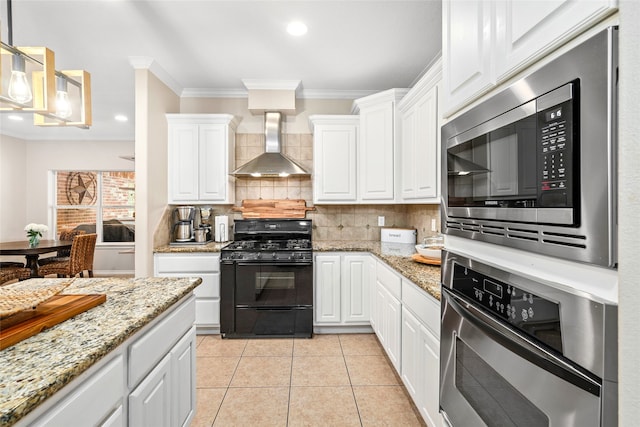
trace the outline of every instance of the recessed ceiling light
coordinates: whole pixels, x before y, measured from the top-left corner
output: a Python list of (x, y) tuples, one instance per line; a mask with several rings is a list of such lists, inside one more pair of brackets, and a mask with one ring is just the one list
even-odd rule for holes
[(25, 119), (22, 116), (18, 115), (11, 115), (7, 116), (8, 119), (14, 121), (22, 121)]
[(118, 114), (113, 118), (117, 121), (122, 122), (126, 122), (128, 121), (128, 117), (122, 114)]
[(295, 36), (301, 36), (307, 33), (307, 26), (303, 23), (299, 21), (294, 21), (290, 23), (289, 23), (287, 27), (287, 32), (292, 35)]

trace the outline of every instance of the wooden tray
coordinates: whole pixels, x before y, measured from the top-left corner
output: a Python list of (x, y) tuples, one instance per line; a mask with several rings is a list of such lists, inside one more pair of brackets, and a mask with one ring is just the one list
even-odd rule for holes
[(436, 258), (426, 257), (422, 255), (416, 253), (411, 256), (412, 259), (417, 262), (425, 264), (434, 265), (441, 265), (441, 260), (440, 258)]
[(58, 294), (39, 304), (35, 309), (25, 310), (1, 320), (0, 323), (0, 350), (13, 345), (27, 338), (37, 334), (47, 328), (49, 328), (91, 308), (106, 302), (106, 295), (102, 294), (82, 295), (72, 295)]
[(232, 210), (242, 212), (244, 218), (305, 218), (307, 211), (316, 209), (313, 207), (306, 207), (306, 201), (302, 199), (296, 199), (292, 200), (286, 199), (247, 199), (242, 201), (242, 207), (233, 207)]

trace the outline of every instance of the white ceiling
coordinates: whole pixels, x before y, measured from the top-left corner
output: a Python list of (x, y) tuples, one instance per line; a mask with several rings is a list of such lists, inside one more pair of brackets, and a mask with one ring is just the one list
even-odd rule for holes
[[(365, 93), (397, 87), (410, 87), (441, 51), (441, 0), (383, 1), (342, 0), (338, 1), (210, 0), (206, 1), (168, 0), (12, 0), (13, 46), (45, 46), (54, 51), (56, 69), (85, 69), (91, 73), (92, 87), (93, 126), (88, 130), (73, 128), (44, 128), (33, 126), (30, 114), (21, 122), (8, 121), (6, 113), (0, 114), (0, 133), (30, 140), (134, 140), (134, 70), (131, 64), (131, 57), (146, 57), (153, 60), (152, 71), (160, 69), (159, 74), (177, 93), (206, 96), (245, 93), (242, 79), (301, 79), (298, 97), (335, 97), (335, 92), (342, 92), (343, 97), (355, 98)], [(309, 30), (305, 36), (295, 38), (286, 33), (285, 26), (292, 20), (304, 20)], [(7, 42), (6, 0), (1, 0), (1, 39)], [(112, 118), (119, 113), (127, 114), (130, 121), (122, 125)]]

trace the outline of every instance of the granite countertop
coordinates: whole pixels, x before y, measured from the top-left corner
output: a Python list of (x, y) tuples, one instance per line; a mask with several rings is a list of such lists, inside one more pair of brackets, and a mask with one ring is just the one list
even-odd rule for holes
[[(201, 283), (201, 278), (144, 278), (136, 279), (100, 278), (74, 279), (73, 283), (62, 292), (66, 294), (107, 294), (106, 302), (12, 346), (0, 351), (0, 425), (5, 426), (13, 424), (63, 387), (131, 336), (189, 293)], [(71, 279), (32, 279), (21, 283), (28, 283), (34, 280), (55, 282)]]
[[(313, 250), (317, 252), (368, 252), (377, 256), (402, 275), (438, 300), (441, 298), (440, 287), (440, 266), (435, 266), (418, 263), (411, 259), (411, 255), (416, 253), (414, 244), (404, 244), (382, 243), (378, 241), (313, 241)], [(176, 246), (164, 245), (155, 249), (154, 253), (197, 253), (218, 252), (230, 242), (211, 242), (204, 245), (192, 245)]]
[(231, 242), (210, 242), (205, 244), (196, 244), (168, 245), (163, 245), (158, 247), (154, 249), (154, 253), (198, 253), (219, 252), (225, 246)]
[(415, 245), (411, 244), (389, 244), (376, 241), (313, 241), (313, 251), (322, 252), (368, 252), (374, 254), (403, 276), (415, 284), (438, 300), (441, 298), (440, 284), (441, 276), (440, 266), (430, 265), (419, 263), (412, 260), (411, 255), (415, 253)]

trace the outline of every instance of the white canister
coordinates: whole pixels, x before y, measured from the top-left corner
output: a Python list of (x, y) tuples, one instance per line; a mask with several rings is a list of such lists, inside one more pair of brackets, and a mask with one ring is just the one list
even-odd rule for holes
[(229, 240), (229, 220), (228, 216), (215, 216), (214, 223), (214, 228), (215, 226), (214, 233), (216, 242), (225, 242)]

